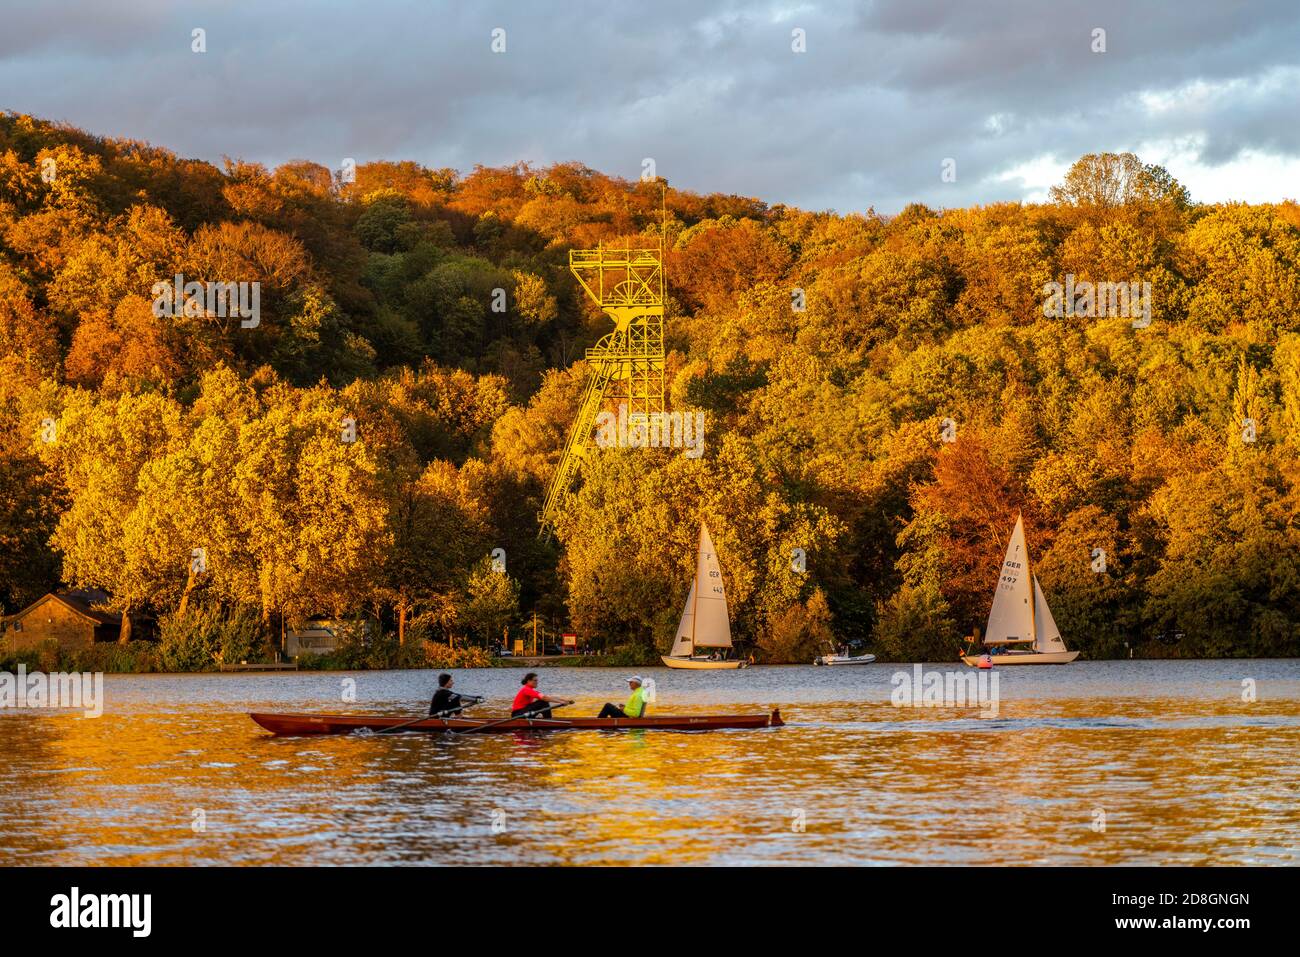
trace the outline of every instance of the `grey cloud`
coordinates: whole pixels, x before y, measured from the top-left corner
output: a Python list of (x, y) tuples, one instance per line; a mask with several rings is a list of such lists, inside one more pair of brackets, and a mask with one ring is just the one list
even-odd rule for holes
[[(56, 0), (6, 9), (0, 45), (0, 106), (70, 122), (102, 134), (146, 139), (190, 157), (237, 156), (269, 164), (305, 157), (336, 167), (343, 157), (413, 159), (435, 167), (577, 160), (613, 174), (635, 178), (646, 155), (675, 186), (733, 192), (814, 208), (897, 210), (912, 200), (947, 206), (1022, 198), (1018, 185), (999, 178), (1018, 165), (1046, 155), (1065, 162), (1089, 151), (1135, 148), (1144, 141), (1198, 137), (1204, 163), (1223, 164), (1248, 149), (1300, 156), (1294, 79), (1261, 93), (1262, 80), (1298, 66), (1300, 11), (1290, 2), (1227, 4), (1214, 0), (1135, 4), (1123, 0), (977, 3), (900, 2), (792, 4), (665, 0), (657, 4), (373, 2), (325, 5), (298, 0), (270, 4), (166, 3), (159, 0)], [(1198, 80), (1229, 87), (1206, 102), (1149, 113), (1140, 94), (1176, 90)], [(958, 159), (958, 183), (941, 184), (938, 170), (945, 156)], [(1096, 55), (1088, 47), (1093, 27), (1106, 28), (1108, 53)], [(207, 29), (209, 53), (190, 53), (190, 30)], [(489, 52), (490, 30), (507, 29), (508, 53)], [(791, 53), (790, 30), (807, 30), (808, 53)]]

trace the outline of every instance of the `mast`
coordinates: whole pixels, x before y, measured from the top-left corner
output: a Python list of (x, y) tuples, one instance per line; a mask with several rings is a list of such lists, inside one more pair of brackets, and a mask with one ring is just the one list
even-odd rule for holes
[(691, 594), (693, 598), (692, 609), (691, 634), (691, 655), (695, 654), (695, 630), (698, 617), (699, 584), (700, 555), (702, 551), (704, 530), (704, 525), (701, 523), (697, 548), (696, 570)]
[[(1026, 535), (1024, 563), (1026, 575), (1030, 584), (1030, 598), (1029, 602), (1031, 631), (1034, 647), (1037, 648), (1038, 638), (1035, 603), (1033, 593), (1036, 580), (1033, 576)], [(1017, 523), (1022, 522), (1022, 514), (1018, 513)]]

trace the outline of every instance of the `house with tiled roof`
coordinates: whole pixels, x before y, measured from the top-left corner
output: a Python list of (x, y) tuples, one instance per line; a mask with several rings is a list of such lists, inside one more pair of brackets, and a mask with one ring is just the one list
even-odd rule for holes
[(65, 648), (80, 648), (98, 642), (119, 640), (123, 616), (104, 608), (110, 597), (106, 592), (92, 589), (80, 589), (47, 594), (17, 613), (0, 620), (0, 648), (7, 652), (38, 648), (45, 642), (52, 640)]

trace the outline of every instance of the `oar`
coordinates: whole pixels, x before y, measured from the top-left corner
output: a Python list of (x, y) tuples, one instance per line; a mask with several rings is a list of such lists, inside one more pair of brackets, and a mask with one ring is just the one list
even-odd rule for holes
[(461, 695), (463, 699), (473, 698), (470, 704), (461, 706), (448, 712), (440, 712), (439, 715), (425, 715), (404, 723), (379, 730), (376, 734), (388, 733), (405, 728), (429, 719), (443, 716), (449, 713), (453, 714), (463, 710), (467, 707), (480, 703), (485, 699), (478, 696), (471, 696)]
[[(480, 731), (499, 726), (514, 720), (528, 719), (530, 715), (511, 715), (510, 717), (486, 724), (470, 728), (462, 729), (450, 729), (455, 733), (465, 734)], [(561, 703), (548, 703), (548, 707), (552, 710), (556, 710), (573, 704), (573, 701), (564, 701)], [(532, 720), (551, 720), (538, 718)]]
[(486, 699), (480, 698), (476, 698), (467, 703), (454, 708), (448, 709), (429, 715), (430, 718), (444, 719), (454, 717), (468, 708), (480, 703)]
[(464, 695), (459, 695), (464, 703), (454, 708), (445, 710), (429, 717), (443, 717), (454, 714), (481, 703), (486, 700), (484, 696)]

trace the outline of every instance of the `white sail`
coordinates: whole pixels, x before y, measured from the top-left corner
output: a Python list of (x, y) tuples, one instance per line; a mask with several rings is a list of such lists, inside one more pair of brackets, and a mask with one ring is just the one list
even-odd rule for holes
[(1035, 638), (1033, 601), (1031, 591), (1031, 577), (1023, 521), (1018, 517), (1003, 563), (983, 641), (987, 645), (1003, 644), (1020, 641), (1031, 641)]
[(695, 587), (696, 597), (692, 639), (696, 648), (732, 648), (728, 610), (720, 567), (707, 526), (702, 523), (701, 527)]
[(1043, 592), (1035, 574), (1033, 578), (1034, 592), (1036, 636), (1035, 650), (1043, 653), (1064, 652), (1066, 649)]
[(696, 590), (695, 582), (693, 580), (691, 587), (670, 654), (673, 657), (689, 657), (693, 652), (691, 637), (693, 627)]

